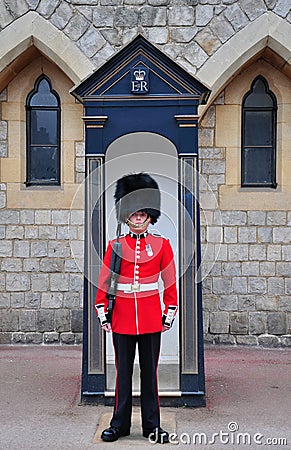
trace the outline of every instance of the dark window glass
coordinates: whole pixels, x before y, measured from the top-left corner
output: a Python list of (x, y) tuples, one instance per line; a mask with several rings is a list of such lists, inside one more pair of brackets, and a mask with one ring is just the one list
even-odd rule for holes
[(242, 104), (242, 187), (276, 187), (276, 118), (277, 104), (275, 96), (269, 89), (266, 80), (261, 76), (256, 78), (252, 84), (251, 89), (244, 98)]
[[(272, 156), (269, 148), (251, 148), (245, 147), (245, 158), (244, 171), (245, 169), (244, 178), (246, 184), (250, 184), (254, 182), (254, 180), (259, 179), (261, 183), (267, 184), (270, 180), (272, 175)], [(259, 164), (258, 161), (263, 160), (265, 164)]]
[(272, 111), (245, 111), (245, 146), (272, 146)]
[(43, 75), (37, 79), (34, 90), (28, 95), (26, 103), (27, 127), (27, 174), (26, 185), (60, 185), (60, 102), (58, 94), (53, 90), (49, 79)]
[(31, 144), (34, 145), (39, 144), (52, 145), (56, 145), (58, 140), (57, 111), (32, 110), (31, 115)]
[(53, 106), (58, 107), (58, 100), (55, 95), (51, 92), (51, 86), (49, 80), (45, 78), (43, 78), (38, 84), (38, 88), (31, 98), (30, 105), (31, 106), (44, 106), (42, 107)]

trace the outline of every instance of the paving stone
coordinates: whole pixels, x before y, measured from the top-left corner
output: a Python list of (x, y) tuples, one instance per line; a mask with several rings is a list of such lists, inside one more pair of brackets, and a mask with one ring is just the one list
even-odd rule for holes
[(168, 10), (168, 24), (174, 26), (182, 26), (193, 25), (194, 23), (194, 11), (192, 7), (184, 6), (173, 6), (175, 7), (170, 7)]
[(272, 335), (265, 335), (267, 334), (258, 336), (258, 344), (264, 347), (280, 347), (281, 343), (279, 337)]
[(235, 34), (235, 32), (233, 28), (229, 22), (221, 15), (213, 18), (213, 19), (209, 25), (210, 28), (222, 43), (225, 43), (229, 38)]
[(0, 309), (5, 308), (5, 309), (10, 307), (10, 298), (11, 294), (9, 293), (4, 292), (0, 292)]
[(266, 223), (266, 212), (264, 211), (248, 211), (247, 216), (248, 214), (248, 225), (265, 225)]
[(244, 335), (248, 333), (249, 319), (248, 313), (246, 312), (231, 312), (230, 315), (229, 319), (230, 323), (230, 333), (235, 334), (242, 334)]
[[(60, 333), (65, 332), (69, 332), (71, 328), (70, 311), (67, 309), (59, 309), (55, 311), (55, 328), (56, 332)], [(74, 307), (74, 303), (72, 303), (72, 307)]]
[[(171, 39), (173, 42), (182, 43), (189, 43), (194, 37), (197, 33), (198, 29), (195, 27), (186, 27), (184, 28), (173, 28), (171, 31)], [(201, 44), (201, 42), (198, 42), (201, 47), (203, 48)]]
[(237, 309), (238, 307), (238, 296), (236, 295), (221, 295), (219, 298), (219, 309), (225, 311), (233, 311)]
[(144, 7), (141, 9), (140, 16), (140, 21), (142, 26), (149, 27), (157, 27), (166, 26), (167, 20), (167, 9), (162, 7), (156, 8), (148, 7)]
[[(85, 55), (90, 58), (98, 52), (106, 43), (106, 42), (102, 35), (97, 29), (93, 28), (89, 28), (80, 39), (78, 42), (78, 46), (80, 46)], [(84, 164), (84, 160), (85, 159), (81, 158), (82, 164)]]
[(229, 329), (229, 314), (226, 312), (213, 312), (211, 313), (210, 314), (210, 332), (215, 334), (224, 333), (228, 333)]
[(95, 6), (93, 10), (93, 23), (95, 27), (109, 27), (113, 28), (114, 20), (114, 11), (113, 7), (107, 7), (106, 9), (102, 6)]
[(54, 311), (50, 310), (39, 310), (38, 312), (37, 310), (36, 323), (36, 328), (39, 333), (54, 331)]
[(62, 307), (63, 303), (63, 294), (59, 292), (43, 292), (41, 296), (41, 308), (48, 308), (57, 309)]
[(31, 292), (27, 292), (26, 294), (25, 292), (25, 307), (30, 308), (40, 309), (40, 299), (41, 298), (40, 293)]
[(20, 316), (20, 330), (23, 332), (29, 332), (36, 331), (36, 311), (32, 310), (32, 311), (27, 310), (25, 311), (21, 311)]
[(271, 334), (277, 335), (286, 334), (287, 330), (286, 313), (282, 312), (272, 312), (268, 314), (267, 322), (268, 326), (268, 333)]
[(61, 2), (57, 9), (55, 10), (50, 19), (51, 23), (55, 26), (61, 30), (66, 26), (73, 15), (73, 12), (70, 6), (65, 2)]
[(40, 224), (45, 224), (47, 225), (51, 223), (51, 216), (52, 212), (49, 210), (36, 210), (35, 213), (35, 224), (39, 225)]
[(195, 10), (196, 16), (196, 26), (203, 27), (207, 25), (213, 17), (214, 11), (214, 9), (212, 5), (200, 5), (198, 4)]
[(73, 41), (77, 41), (85, 32), (89, 27), (90, 25), (89, 21), (84, 18), (82, 14), (75, 13), (75, 15), (73, 15), (71, 19), (64, 29), (64, 33)]
[(57, 291), (55, 292), (64, 291), (68, 291), (69, 289), (69, 276), (70, 275), (61, 273), (59, 274), (51, 274), (50, 277), (50, 287), (51, 291)]
[(117, 27), (130, 27), (130, 28), (134, 27), (138, 25), (139, 16), (138, 11), (134, 10), (136, 9), (131, 9), (127, 7), (118, 7), (115, 9), (114, 20), (114, 26)]
[(5, 272), (21, 272), (22, 270), (22, 260), (17, 258), (4, 258), (6, 259), (2, 260), (1, 266), (1, 270)]
[(51, 333), (44, 333), (44, 334), (43, 338), (44, 344), (54, 344), (59, 343), (60, 339), (59, 333), (53, 332), (49, 332)]
[[(11, 308), (23, 308), (25, 305), (25, 296), (23, 292), (14, 292), (16, 293), (11, 293), (11, 298), (10, 296), (11, 302)], [(1, 293), (0, 295), (1, 297)]]
[(246, 345), (257, 346), (258, 344), (258, 340), (256, 336), (249, 336), (243, 335), (239, 335), (237, 336), (236, 337), (236, 343), (239, 345)]
[(43, 272), (48, 273), (63, 272), (65, 260), (62, 258), (42, 258), (40, 261), (40, 271)]
[(31, 256), (34, 257), (43, 257), (47, 256), (48, 252), (47, 246), (47, 242), (43, 241), (38, 241), (36, 242), (32, 242), (31, 245)]
[[(184, 47), (186, 48), (182, 50), (182, 54), (185, 59), (191, 63), (194, 67), (199, 68), (204, 64), (207, 59), (207, 54), (200, 46), (197, 42), (192, 42)], [(200, 145), (205, 145), (205, 140), (204, 142), (201, 138), (200, 141)], [(206, 144), (206, 146), (213, 145), (213, 140), (212, 138), (211, 144)], [(201, 132), (200, 137), (201, 133), (203, 138), (203, 135)]]
[(252, 335), (260, 335), (266, 333), (267, 327), (267, 315), (266, 313), (258, 312), (249, 312), (249, 333)]
[(6, 241), (1, 241), (0, 252), (0, 257), (2, 258), (6, 258), (10, 256), (12, 256), (12, 249), (13, 249), (12, 245), (12, 241), (8, 241), (4, 240)]
[(273, 10), (273, 12), (284, 18), (287, 16), (290, 11), (290, 0), (278, 0), (276, 3), (276, 5)]
[(228, 20), (229, 21), (236, 32), (248, 25), (249, 21), (247, 17), (241, 9), (238, 3), (236, 3), (232, 5), (225, 9), (224, 14), (224, 15)]
[(26, 334), (21, 332), (14, 332), (16, 333), (11, 333), (11, 343), (14, 344), (25, 344), (26, 342)]
[(72, 310), (71, 313), (71, 329), (73, 333), (79, 333), (83, 331), (83, 312), (80, 308), (79, 310)]
[(281, 336), (281, 342), (284, 347), (291, 347), (291, 335), (285, 335)]
[(255, 297), (254, 295), (242, 295), (238, 296), (238, 310), (245, 311), (254, 311), (256, 310)]
[(32, 273), (31, 276), (31, 281), (32, 291), (37, 292), (41, 292), (48, 291), (49, 287), (49, 275), (47, 274), (42, 274), (36, 273), (38, 274)]
[(61, 343), (71, 345), (75, 343), (75, 337), (74, 333), (61, 333), (60, 337)]
[(223, 345), (234, 345), (236, 341), (234, 336), (229, 334), (220, 334), (213, 337), (213, 343)]
[(19, 273), (7, 273), (6, 280), (6, 287), (7, 291), (28, 291), (30, 288), (30, 279), (27, 275)]
[(12, 339), (13, 333), (9, 332), (0, 332), (0, 345), (6, 345), (11, 343)]
[(25, 338), (24, 336), (25, 342), (25, 344), (42, 344), (43, 342), (43, 334), (41, 333), (25, 333)]
[(259, 16), (267, 11), (266, 5), (265, 5), (263, 0), (240, 0), (240, 6), (242, 9), (246, 14), (251, 21), (255, 20)]
[(20, 213), (19, 211), (9, 210), (1, 210), (0, 213), (0, 224), (18, 224), (20, 221)]
[(2, 332), (9, 332), (18, 331), (19, 329), (19, 313), (17, 310), (5, 309), (1, 309), (0, 320), (0, 328)]
[(46, 18), (50, 17), (59, 3), (59, 0), (42, 0), (37, 8), (37, 10), (39, 13), (41, 15)]

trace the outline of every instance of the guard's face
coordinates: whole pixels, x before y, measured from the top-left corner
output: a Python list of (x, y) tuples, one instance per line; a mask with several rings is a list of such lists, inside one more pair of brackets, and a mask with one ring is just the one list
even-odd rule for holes
[[(147, 219), (148, 219), (148, 215), (145, 212), (139, 211), (136, 212), (130, 215), (129, 220), (130, 221), (128, 224), (131, 231), (139, 234), (145, 231), (150, 223)], [(130, 224), (132, 223), (133, 225)]]

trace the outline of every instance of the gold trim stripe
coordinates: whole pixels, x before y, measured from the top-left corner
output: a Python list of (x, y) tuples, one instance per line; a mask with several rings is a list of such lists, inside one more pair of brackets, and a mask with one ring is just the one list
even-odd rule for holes
[(179, 85), (184, 87), (183, 88), (191, 94), (198, 95), (197, 92), (193, 91), (190, 87), (166, 68), (156, 60), (150, 57), (150, 55), (146, 53), (141, 49), (137, 49), (137, 51), (133, 53), (125, 60), (124, 60), (123, 64), (119, 66), (105, 78), (103, 79), (101, 83), (93, 87), (89, 94), (89, 95), (93, 95), (97, 90), (102, 88), (106, 82), (115, 76), (115, 74), (124, 69), (123, 68), (137, 57), (142, 56), (149, 60), (152, 64), (160, 69), (163, 73), (168, 75), (171, 79)]
[(87, 95), (82, 99), (85, 101), (87, 100), (91, 102), (98, 102), (103, 101), (101, 102), (123, 101), (127, 100), (138, 101), (142, 101), (140, 100), (149, 101), (174, 100), (193, 100), (195, 99), (199, 100), (199, 96), (194, 97), (194, 96), (188, 94), (176, 95), (160, 95), (158, 94), (154, 95), (148, 94), (150, 95), (139, 95), (134, 94), (130, 95), (109, 96), (109, 97), (99, 95), (101, 96), (92, 97)]
[(85, 121), (101, 121), (105, 122), (108, 118), (108, 116), (84, 116), (81, 118)]
[(199, 116), (197, 115), (176, 115), (174, 116), (176, 120), (198, 120)]
[(190, 127), (190, 128), (198, 126), (195, 124), (188, 123), (190, 124), (179, 124), (179, 127), (183, 128), (187, 128)]

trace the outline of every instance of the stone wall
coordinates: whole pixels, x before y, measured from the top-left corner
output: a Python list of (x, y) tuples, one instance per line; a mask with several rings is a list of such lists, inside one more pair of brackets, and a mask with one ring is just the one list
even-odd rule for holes
[(272, 209), (273, 204), (269, 203), (269, 210), (258, 202), (249, 205), (249, 210), (220, 210), (218, 206), (220, 202), (220, 190), (226, 180), (225, 148), (215, 147), (216, 120), (216, 107), (224, 104), (224, 92), (204, 116), (199, 132), (201, 173), (203, 177), (200, 184), (202, 189), (201, 194), (202, 247), (204, 275), (203, 286), (203, 301), (205, 341), (214, 343), (274, 346), (291, 346), (291, 340), (291, 211), (285, 210)]
[(83, 320), (82, 315), (83, 269), (82, 264), (84, 211), (50, 210), (6, 210), (0, 210), (0, 231), (1, 235), (0, 258), (1, 271), (0, 278), (0, 343), (70, 343), (80, 343)]
[[(59, 31), (78, 47), (83, 53), (98, 68), (123, 45), (129, 42), (139, 31), (153, 43), (161, 46), (163, 50), (193, 74), (202, 67), (209, 58), (222, 47), (237, 33), (266, 13), (271, 12), (291, 23), (290, 5), (289, 0), (178, 0), (20, 0), (0, 4), (0, 29), (3, 30), (16, 20), (26, 15), (29, 10), (35, 12), (41, 17)], [(63, 41), (60, 40), (60, 52)], [(13, 28), (10, 33), (15, 33)]]
[[(262, 49), (256, 41), (248, 42), (264, 29), (265, 42), (276, 42), (291, 35), (282, 26), (291, 23), (290, 0), (42, 0), (19, 0), (0, 3), (0, 31), (5, 34), (0, 50), (0, 86), (21, 88), (43, 70), (50, 70), (54, 81), (62, 82), (66, 106), (64, 123), (66, 151), (65, 184), (60, 192), (50, 193), (22, 190), (23, 153), (25, 148), (24, 109), (25, 94), (10, 98), (5, 89), (0, 95), (0, 143), (1, 171), (0, 194), (0, 343), (79, 343), (82, 335), (82, 283), (83, 209), (70, 208), (75, 193), (84, 178), (84, 149), (80, 106), (70, 99), (69, 88), (100, 66), (117, 51), (140, 33), (193, 75), (215, 89), (213, 95), (234, 76), (239, 80), (239, 57), (246, 54), (250, 46), (249, 58)], [(201, 186), (203, 261), (204, 275), (203, 286), (204, 326), (206, 342), (258, 345), (290, 346), (291, 322), (290, 295), (291, 256), (290, 241), (291, 214), (287, 203), (290, 186), (289, 156), (281, 155), (282, 174), (286, 165), (286, 176), (281, 179), (280, 205), (271, 192), (263, 209), (255, 205), (256, 193), (246, 195), (243, 209), (237, 206), (238, 176), (231, 171), (234, 165), (238, 171), (239, 149), (218, 138), (218, 124), (225, 124), (225, 89), (208, 108), (200, 123), (199, 134), (202, 181)], [(281, 53), (270, 61), (270, 66), (264, 69), (269, 75), (273, 66), (286, 75), (284, 91), (290, 90), (290, 68)], [(227, 130), (239, 141), (240, 116), (231, 115), (232, 99), (228, 102), (230, 119)], [(29, 65), (31, 61), (19, 58), (32, 44), (38, 48), (33, 67)], [(290, 130), (281, 128), (280, 137), (289, 153)], [(233, 39), (253, 24), (255, 30), (234, 44)], [(290, 123), (290, 112), (280, 118), (282, 123)], [(276, 51), (285, 50), (288, 59), (287, 47), (274, 45)], [(216, 56), (224, 48), (228, 58)], [(274, 74), (277, 90), (279, 77)], [(233, 72), (225, 70), (227, 63)], [(217, 82), (218, 72), (222, 79)], [(236, 111), (241, 107), (237, 101)], [(56, 61), (56, 67), (50, 61)]]
[[(81, 188), (85, 173), (83, 133), (82, 126), (82, 107), (75, 104), (73, 97), (68, 92), (71, 83), (48, 62), (44, 61), (42, 65), (57, 87), (62, 101), (62, 115), (68, 119), (62, 130), (63, 143), (62, 148), (62, 187), (51, 190), (46, 188), (23, 189), (23, 173), (21, 169), (24, 159), (23, 144), (26, 129), (14, 117), (20, 117), (25, 106), (21, 102), (21, 97), (25, 99), (28, 92), (32, 89), (34, 80), (29, 84), (28, 67), (0, 95), (0, 140), (1, 162), (0, 209), (0, 344), (14, 343), (31, 344), (79, 344), (82, 340), (83, 318), (83, 273), (84, 229), (83, 192)], [(29, 67), (37, 78), (39, 66), (36, 59)], [(41, 208), (34, 206), (37, 202), (41, 204)], [(21, 90), (25, 92), (22, 97)]]

